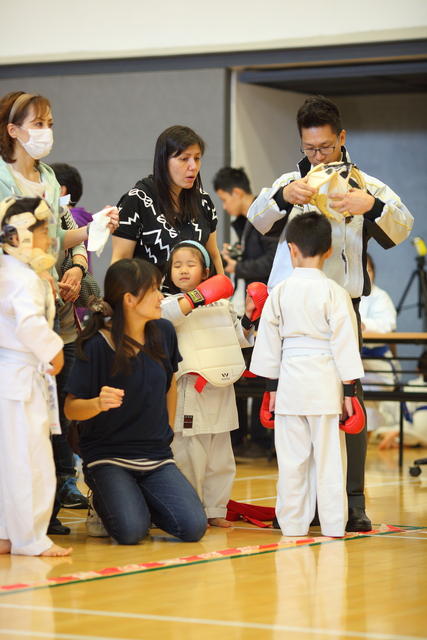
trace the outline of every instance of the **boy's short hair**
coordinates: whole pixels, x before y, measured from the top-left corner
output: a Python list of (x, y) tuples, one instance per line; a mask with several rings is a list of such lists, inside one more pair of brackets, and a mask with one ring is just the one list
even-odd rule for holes
[(65, 186), (69, 195), (70, 193), (70, 206), (75, 206), (82, 196), (83, 190), (83, 185), (81, 176), (79, 172), (75, 167), (65, 163), (53, 163), (50, 165), (53, 170), (56, 178), (60, 186)]
[(214, 191), (222, 190), (231, 194), (234, 188), (239, 188), (250, 195), (251, 189), (249, 178), (243, 168), (236, 168), (227, 166), (220, 169), (215, 175), (213, 179)]
[(293, 217), (287, 225), (285, 233), (286, 241), (296, 245), (304, 257), (312, 257), (326, 253), (331, 246), (332, 240), (331, 224), (325, 216), (315, 211), (310, 211)]

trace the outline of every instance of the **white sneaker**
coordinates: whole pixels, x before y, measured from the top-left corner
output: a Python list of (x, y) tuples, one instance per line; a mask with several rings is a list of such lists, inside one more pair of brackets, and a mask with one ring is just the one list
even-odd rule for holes
[(88, 536), (95, 537), (110, 537), (93, 505), (93, 496), (92, 492), (89, 492), (88, 497), (89, 504), (88, 513), (86, 521), (86, 527)]

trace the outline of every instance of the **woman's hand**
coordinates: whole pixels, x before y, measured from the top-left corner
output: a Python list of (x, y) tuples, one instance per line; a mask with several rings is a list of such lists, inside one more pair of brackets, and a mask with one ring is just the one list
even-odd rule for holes
[(78, 299), (80, 292), (81, 286), (81, 282), (83, 275), (82, 270), (77, 267), (72, 267), (65, 272), (61, 280), (58, 284), (61, 293), (61, 297), (64, 302), (74, 302)]
[(125, 390), (106, 386), (102, 386), (98, 399), (99, 407), (100, 411), (107, 411), (111, 409), (118, 408), (122, 405), (124, 396)]
[(110, 231), (110, 233), (114, 233), (114, 231), (118, 228), (120, 221), (119, 216), (119, 212), (117, 208), (118, 207), (114, 207), (107, 205), (109, 206), (103, 207), (106, 208), (110, 209), (107, 214), (109, 221), (107, 227)]

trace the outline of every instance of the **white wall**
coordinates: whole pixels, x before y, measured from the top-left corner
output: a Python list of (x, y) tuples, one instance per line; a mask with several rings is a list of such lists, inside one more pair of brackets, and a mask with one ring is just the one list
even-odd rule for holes
[(271, 186), (272, 182), (283, 172), (294, 168), (301, 155), (299, 151), (300, 142), (295, 122), (296, 111), (304, 99), (304, 95), (249, 84), (237, 83), (232, 108), (231, 132), (232, 140), (232, 165), (245, 168), (251, 181), (253, 192), (256, 193), (263, 187)]
[(37, 4), (32, 0), (2, 3), (2, 31), (0, 41), (0, 64), (57, 60), (74, 60), (239, 50), (382, 41), (425, 37), (427, 33), (427, 0), (374, 0), (358, 0), (353, 4), (339, 0), (307, 0), (303, 2), (279, 0), (265, 0), (260, 4), (251, 4), (244, 0), (187, 0), (180, 2), (173, 0), (161, 0), (156, 3), (151, 0), (71, 0), (64, 2), (46, 0)]

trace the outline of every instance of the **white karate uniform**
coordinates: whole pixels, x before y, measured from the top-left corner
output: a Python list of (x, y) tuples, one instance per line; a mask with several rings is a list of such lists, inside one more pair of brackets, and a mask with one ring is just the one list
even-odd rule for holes
[[(387, 292), (373, 284), (370, 295), (361, 297), (359, 309), (361, 319), (366, 331), (386, 333), (396, 330), (396, 310), (392, 301)], [(369, 358), (368, 354), (363, 356), (363, 362), (366, 373), (361, 382), (365, 390), (379, 390), (383, 388), (380, 383), (388, 385), (386, 389), (397, 382), (398, 367), (390, 360), (393, 356), (390, 348), (383, 344), (367, 344), (364, 349), (374, 351), (379, 348), (383, 348), (384, 353), (380, 359)], [(381, 427), (394, 425), (399, 419), (399, 403), (390, 401), (371, 401), (364, 402), (367, 416), (367, 430), (372, 431)]]
[[(225, 517), (227, 504), (230, 497), (235, 474), (235, 461), (231, 444), (230, 431), (238, 428), (238, 417), (233, 384), (220, 387), (207, 383), (200, 393), (194, 387), (196, 379), (195, 375), (185, 374), (177, 380), (177, 407), (174, 428), (174, 439), (171, 446), (177, 465), (196, 490), (203, 503), (208, 518)], [(178, 328), (188, 318), (181, 311), (178, 301), (181, 295), (166, 297), (162, 302), (162, 315), (173, 323)], [(208, 306), (222, 308), (229, 307), (236, 333), (236, 341), (242, 347), (251, 347), (251, 341), (246, 339), (236, 314), (228, 301), (220, 300)]]
[(63, 344), (61, 339), (52, 329), (55, 312), (54, 302), (48, 282), (43, 280), (27, 265), (11, 256), (3, 254), (0, 258), (0, 363), (2, 374), (0, 389), (0, 538), (11, 540), (11, 553), (25, 555), (39, 555), (53, 544), (46, 534), (52, 510), (56, 486), (56, 477), (49, 431), (52, 419), (52, 414), (46, 380), (41, 371), (61, 349)]
[(339, 417), (342, 407), (342, 381), (360, 378), (364, 372), (359, 352), (356, 318), (348, 292), (317, 269), (296, 267), (291, 276), (273, 289), (263, 309), (250, 368), (255, 374), (278, 380), (275, 413), (275, 443), (279, 469), (278, 492), (276, 512), (283, 535), (306, 535), (315, 512), (316, 492), (320, 519), (323, 535), (344, 536), (347, 514), (346, 477), (346, 457), (344, 433), (339, 428)]

